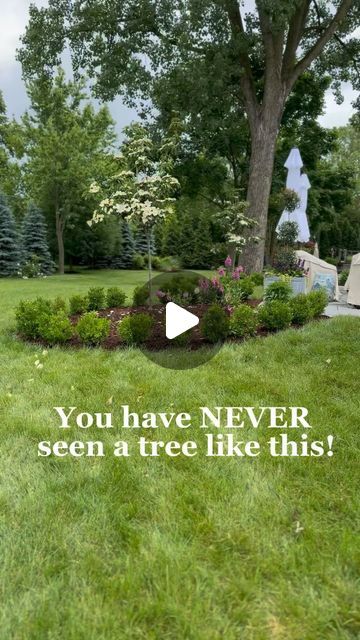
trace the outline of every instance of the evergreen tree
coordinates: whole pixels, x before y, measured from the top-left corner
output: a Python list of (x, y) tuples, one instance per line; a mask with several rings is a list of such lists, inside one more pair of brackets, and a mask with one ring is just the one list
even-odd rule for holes
[[(135, 253), (142, 255), (147, 255), (148, 251), (147, 236), (146, 231), (143, 227), (138, 227), (136, 232), (135, 245)], [(152, 230), (151, 237), (151, 241), (150, 245), (151, 255), (156, 255), (156, 249), (155, 245), (154, 234)]]
[(49, 249), (47, 237), (47, 230), (45, 220), (41, 210), (31, 203), (24, 218), (22, 229), (22, 262), (25, 263), (32, 260), (33, 256), (37, 256), (39, 263), (39, 267), (42, 274), (47, 275), (53, 272), (54, 266)]
[(19, 269), (20, 253), (19, 254), (18, 239), (15, 221), (11, 211), (7, 204), (5, 197), (0, 194), (0, 277), (7, 277), (16, 275)]
[(175, 213), (166, 220), (164, 227), (163, 239), (162, 246), (162, 252), (164, 256), (178, 256), (180, 249), (180, 226), (178, 217), (176, 213)]
[(119, 265), (121, 269), (122, 268), (126, 269), (132, 267), (135, 253), (134, 240), (131, 228), (127, 220), (124, 220), (122, 224), (122, 252), (121, 261)]

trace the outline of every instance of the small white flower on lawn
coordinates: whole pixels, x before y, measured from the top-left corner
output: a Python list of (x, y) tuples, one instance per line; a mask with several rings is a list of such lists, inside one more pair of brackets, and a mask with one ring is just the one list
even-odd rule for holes
[(36, 368), (40, 363), (41, 362), (37, 359), (34, 364), (35, 364)]
[(43, 350), (42, 355), (44, 357), (46, 357), (48, 355), (48, 351), (47, 350)]
[(43, 365), (44, 364), (40, 363), (37, 365), (37, 369), (43, 369)]
[(304, 527), (301, 526), (299, 521), (296, 522), (295, 534), (298, 534), (302, 532), (303, 530), (304, 532)]
[(330, 358), (326, 360), (326, 363), (329, 364), (331, 363), (331, 359)]
[(113, 397), (110, 397), (107, 401), (107, 403), (108, 405), (112, 405), (113, 403)]

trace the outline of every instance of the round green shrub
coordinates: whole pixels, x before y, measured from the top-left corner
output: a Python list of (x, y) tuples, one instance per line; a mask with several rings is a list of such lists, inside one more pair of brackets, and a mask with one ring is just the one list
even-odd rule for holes
[(209, 308), (204, 315), (200, 324), (200, 330), (203, 337), (211, 343), (216, 343), (226, 338), (229, 331), (229, 319), (223, 308), (216, 304), (209, 307)]
[(97, 311), (105, 308), (105, 293), (104, 288), (100, 287), (97, 287), (89, 289), (87, 297), (88, 299), (88, 311)]
[(139, 270), (141, 270), (145, 268), (145, 259), (143, 255), (139, 254), (135, 254), (133, 258), (133, 268)]
[(49, 317), (53, 314), (53, 307), (51, 301), (43, 298), (38, 298), (35, 300), (31, 300), (21, 301), (15, 311), (17, 331), (25, 337), (31, 339), (40, 338), (39, 324), (44, 316)]
[(349, 270), (342, 270), (339, 276), (339, 284), (340, 286), (344, 286), (345, 285), (349, 275)]
[(288, 282), (281, 280), (272, 283), (267, 287), (264, 293), (264, 301), (269, 302), (275, 300), (279, 300), (284, 302), (288, 302), (292, 295), (292, 287)]
[(133, 296), (133, 305), (136, 306), (144, 306), (147, 304), (149, 296), (149, 290), (147, 286), (145, 285), (140, 286), (140, 285), (134, 289)]
[(262, 272), (253, 272), (250, 276), (250, 278), (256, 287), (259, 286), (263, 286), (264, 282), (264, 273)]
[(124, 305), (126, 298), (126, 294), (120, 289), (116, 287), (112, 287), (107, 290), (106, 299), (106, 304), (108, 308), (120, 307)]
[(229, 322), (229, 330), (230, 334), (238, 338), (244, 338), (255, 334), (258, 324), (257, 312), (249, 306), (244, 304), (234, 309)]
[(318, 317), (323, 314), (325, 309), (328, 304), (329, 300), (327, 291), (322, 288), (320, 289), (311, 291), (307, 296), (310, 309), (310, 317), (314, 318)]
[(94, 310), (90, 312), (86, 313), (80, 318), (76, 328), (76, 332), (84, 344), (97, 345), (107, 338), (110, 332), (110, 320), (105, 318), (99, 318)]
[(291, 324), (292, 318), (292, 311), (289, 303), (278, 300), (274, 300), (264, 304), (264, 305), (259, 308), (259, 323), (265, 328), (269, 330), (278, 330), (287, 328)]
[(53, 312), (55, 313), (64, 312), (62, 313), (66, 315), (68, 309), (66, 300), (59, 296), (57, 297), (56, 297), (52, 304), (53, 308)]
[(308, 296), (305, 294), (299, 294), (291, 299), (290, 304), (291, 309), (293, 317), (292, 322), (299, 325), (302, 325), (309, 321), (311, 317), (311, 313), (310, 306), (308, 300)]
[(73, 315), (81, 314), (87, 311), (89, 302), (86, 296), (78, 295), (73, 295), (69, 300), (70, 310), (70, 314)]
[(73, 336), (73, 328), (69, 319), (63, 311), (59, 311), (52, 315), (44, 315), (40, 318), (39, 325), (39, 329), (40, 337), (47, 341), (49, 344), (63, 343), (67, 342)]
[(150, 336), (154, 321), (150, 315), (145, 313), (128, 315), (118, 324), (118, 335), (125, 343), (135, 345), (145, 342)]
[(231, 279), (224, 283), (224, 298), (226, 303), (231, 306), (235, 307), (244, 302), (250, 297), (254, 290), (255, 285), (251, 277), (247, 276), (240, 279)]

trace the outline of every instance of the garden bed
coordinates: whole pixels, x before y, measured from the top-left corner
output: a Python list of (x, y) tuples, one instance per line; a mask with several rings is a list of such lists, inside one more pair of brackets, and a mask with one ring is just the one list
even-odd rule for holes
[[(109, 335), (101, 344), (101, 348), (109, 350), (129, 347), (118, 335), (118, 325), (127, 315), (134, 314), (147, 313), (153, 318), (154, 322), (150, 338), (140, 346), (151, 351), (160, 351), (183, 347), (188, 350), (193, 351), (212, 344), (201, 335), (200, 324), (191, 330), (191, 337), (187, 343), (183, 345), (176, 341), (167, 339), (165, 330), (166, 318), (166, 305), (158, 304), (150, 308), (146, 306), (105, 309), (98, 311), (98, 317), (110, 319), (110, 330)], [(200, 323), (210, 306), (205, 304), (188, 305), (187, 310), (199, 317)], [(74, 334), (62, 347), (81, 348), (85, 347), (78, 335)], [(263, 338), (278, 332), (259, 326), (253, 337)], [(45, 340), (39, 338), (31, 340), (20, 334), (18, 338), (31, 343), (51, 347)], [(237, 338), (229, 335), (225, 342), (232, 343), (243, 343), (247, 338)], [(262, 300), (248, 300), (245, 304), (255, 309), (260, 304)], [(80, 313), (70, 317), (71, 323), (75, 328), (80, 318)], [(299, 330), (304, 325), (292, 324), (290, 328)], [(312, 322), (329, 319), (323, 315), (319, 318), (314, 318)]]

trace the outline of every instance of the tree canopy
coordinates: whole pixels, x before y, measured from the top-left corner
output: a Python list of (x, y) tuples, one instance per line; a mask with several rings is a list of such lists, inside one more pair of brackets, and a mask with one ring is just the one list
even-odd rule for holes
[(167, 0), (121, 0), (115, 3), (105, 3), (100, 0), (50, 0), (48, 8), (31, 7), (30, 19), (19, 55), (26, 76), (49, 74), (58, 63), (65, 46), (70, 48), (75, 72), (85, 69), (93, 81), (94, 94), (108, 101), (120, 93), (129, 101), (150, 99), (156, 104), (166, 93), (164, 86), (178, 82), (181, 89), (189, 77), (196, 80), (190, 84), (209, 94), (209, 87), (223, 90), (223, 100), (231, 103), (230, 117), (234, 121), (244, 117), (251, 134), (251, 152), (247, 190), (250, 217), (257, 219), (261, 240), (257, 249), (251, 251), (251, 266), (260, 267), (263, 259), (268, 209), (277, 136), (288, 99), (297, 83), (309, 69), (323, 75), (330, 72), (334, 90), (338, 93), (341, 80), (351, 80), (356, 88), (360, 86), (359, 40), (352, 35), (360, 20), (360, 6), (356, 0), (293, 0), (256, 0), (253, 10), (248, 12), (237, 0), (177, 0), (171, 3)]

